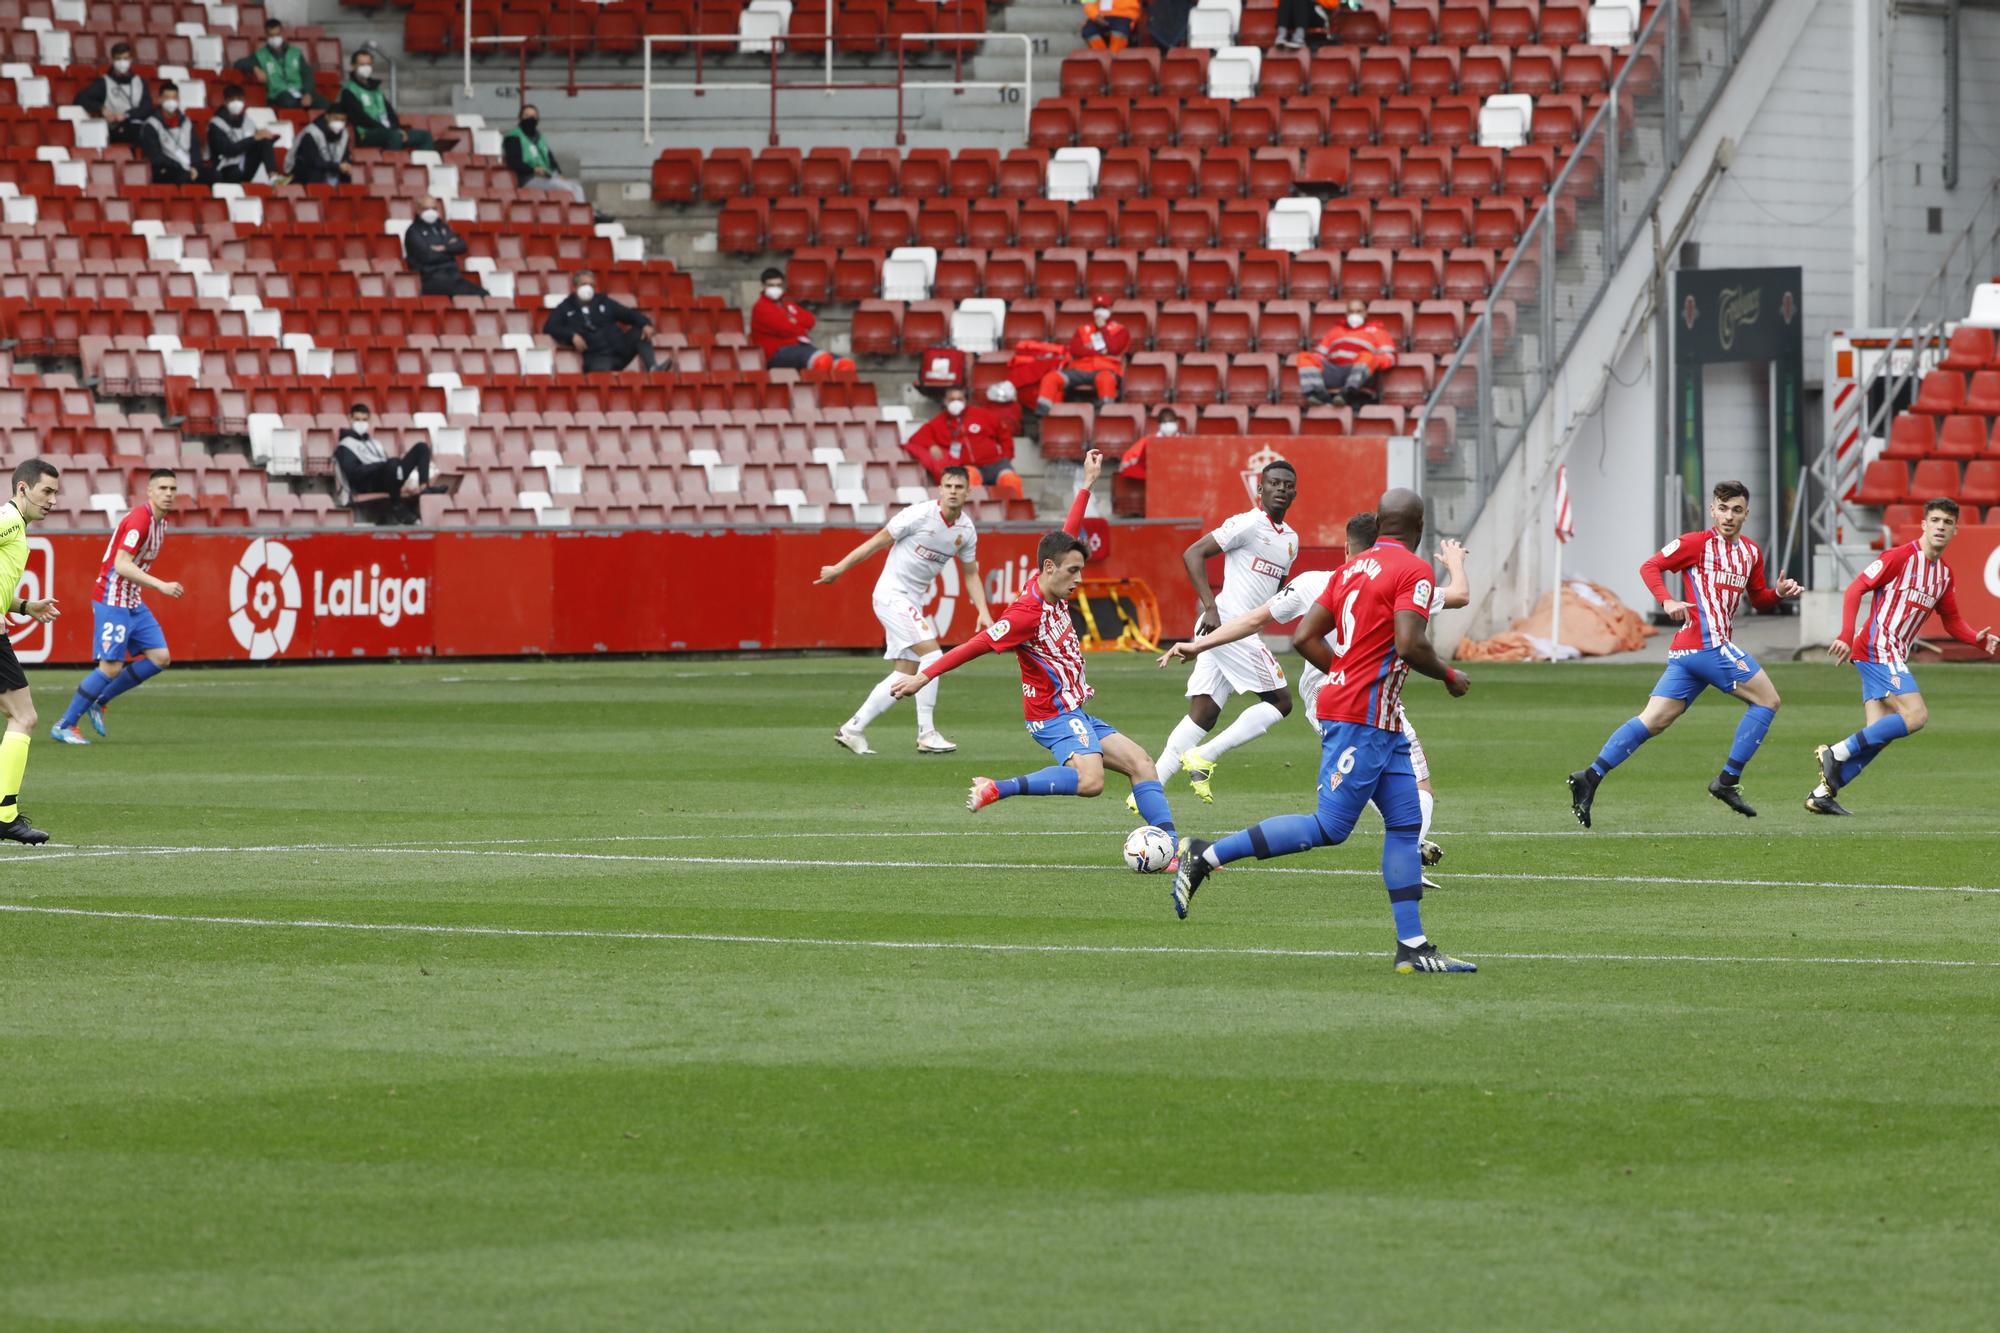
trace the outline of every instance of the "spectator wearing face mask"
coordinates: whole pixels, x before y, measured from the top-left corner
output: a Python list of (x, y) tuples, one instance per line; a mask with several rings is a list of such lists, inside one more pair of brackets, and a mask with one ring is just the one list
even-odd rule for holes
[[(567, 192), (579, 205), (589, 202), (582, 182), (561, 175), (554, 152), (541, 132), (538, 108), (529, 104), (523, 107), (517, 125), (502, 138), (502, 156), (507, 166), (514, 172), (518, 188)], [(609, 214), (593, 210), (596, 221), (607, 224), (614, 220)]]
[(273, 181), (284, 184), (287, 178), (280, 175), (277, 163), (275, 134), (248, 121), (242, 86), (232, 84), (224, 87), (224, 105), (209, 120), (206, 132), (207, 152), (212, 164), (212, 178), (218, 182), (241, 183)]
[(141, 122), (139, 147), (150, 163), (153, 183), (170, 185), (209, 184), (214, 178), (205, 165), (202, 142), (195, 134), (192, 121), (182, 113), (177, 85), (165, 82), (159, 88), (160, 96), (153, 113)]
[(316, 92), (316, 74), (302, 50), (288, 41), (283, 22), (273, 17), (266, 22), (264, 45), (234, 65), (236, 70), (263, 86), (266, 105), (273, 108), (326, 108), (331, 104)]
[(952, 385), (943, 392), (943, 410), (911, 435), (904, 445), (936, 483), (948, 467), (976, 469), (985, 485), (998, 495), (1022, 498), (1022, 482), (1012, 466), (1013, 440), (999, 414), (985, 405), (969, 404), (964, 388)]
[(428, 442), (420, 440), (402, 455), (391, 455), (372, 431), (372, 413), (367, 403), (355, 403), (350, 410), (350, 424), (341, 431), (334, 453), (337, 480), (336, 502), (346, 505), (358, 504), (363, 497), (388, 496), (392, 522), (411, 525), (419, 521), (418, 496), (445, 492), (446, 487), (430, 485), (432, 451)]
[(439, 201), (431, 196), (419, 201), (419, 213), (404, 234), (405, 261), (420, 278), (423, 295), (483, 296), (488, 293), (482, 286), (465, 277), (460, 269), (458, 258), (467, 252), (468, 245), (443, 218)]
[(1324, 405), (1337, 399), (1349, 407), (1376, 402), (1379, 376), (1396, 364), (1396, 339), (1378, 322), (1370, 320), (1366, 303), (1356, 298), (1350, 301), (1343, 326), (1333, 329), (1309, 349), (1297, 354), (1302, 396), (1308, 401)]
[(296, 137), (287, 161), (287, 171), (294, 183), (304, 185), (340, 185), (351, 182), (351, 171), (348, 161), (352, 144), (345, 111), (335, 106), (316, 119)]
[(585, 373), (621, 371), (637, 356), (646, 371), (672, 370), (672, 360), (659, 357), (645, 332), (653, 323), (647, 315), (599, 293), (590, 270), (575, 273), (572, 294), (550, 312), (543, 331), (558, 344), (569, 346), (581, 353)]
[(102, 76), (83, 88), (75, 97), (75, 104), (107, 123), (111, 142), (139, 145), (142, 137), (141, 128), (155, 113), (151, 95), (143, 79), (133, 72), (132, 48), (121, 41), (113, 46), (110, 66)]
[(356, 52), (351, 62), (349, 78), (342, 84), (338, 106), (346, 111), (359, 146), (396, 151), (430, 150), (437, 147), (429, 131), (419, 128), (404, 129), (375, 72), (374, 56), (369, 50)]
[(856, 365), (851, 358), (839, 358), (816, 347), (809, 338), (817, 317), (797, 302), (786, 299), (783, 271), (768, 267), (762, 274), (763, 293), (753, 305), (751, 316), (751, 337), (759, 344), (771, 369), (821, 369), (852, 373)]
[(1151, 440), (1177, 437), (1182, 432), (1179, 414), (1171, 407), (1162, 406), (1158, 411), (1150, 432), (1134, 443), (1121, 457), (1117, 475), (1120, 480), (1143, 482), (1146, 478), (1146, 453)]
[(1090, 394), (1101, 408), (1117, 401), (1125, 357), (1131, 349), (1130, 332), (1111, 318), (1112, 296), (1102, 293), (1093, 299), (1092, 320), (1080, 324), (1069, 342), (1062, 366), (1045, 374), (1039, 386), (1034, 410), (1040, 417), (1071, 392)]

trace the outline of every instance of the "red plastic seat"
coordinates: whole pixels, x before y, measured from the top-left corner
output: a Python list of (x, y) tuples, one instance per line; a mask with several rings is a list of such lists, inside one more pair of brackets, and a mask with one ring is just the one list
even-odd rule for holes
[[(1162, 96), (1184, 99), (1204, 96), (1207, 84), (1207, 68), (1211, 52), (1207, 50), (1180, 48), (1167, 53), (1159, 61), (1156, 79), (1156, 92)], [(1118, 72), (1114, 64), (1114, 78)]]
[(1059, 89), (1061, 97), (1076, 99), (1099, 96), (1105, 92), (1112, 57), (1109, 52), (1084, 49), (1071, 52), (1064, 57), (1059, 72)]
[(1614, 53), (1611, 48), (1602, 46), (1569, 44), (1563, 62), (1561, 91), (1589, 96), (1602, 93), (1610, 87), (1613, 77)]
[(749, 186), (752, 156), (748, 148), (713, 148), (702, 161), (700, 172), (700, 192), (703, 199), (711, 201), (728, 199), (745, 193)]
[(1357, 148), (1351, 152), (1347, 188), (1351, 194), (1380, 197), (1397, 193), (1403, 151), (1393, 148)]
[(1216, 99), (1196, 98), (1185, 103), (1182, 107), (1176, 141), (1179, 147), (1206, 152), (1220, 148), (1226, 135), (1228, 103)]
[(1539, 100), (1560, 90), (1563, 55), (1561, 51), (1551, 46), (1523, 46), (1516, 49), (1511, 62), (1510, 91), (1531, 96)]
[(1361, 147), (1373, 145), (1379, 134), (1382, 104), (1376, 97), (1341, 97), (1330, 105), (1327, 124), (1326, 142), (1333, 146)]
[(853, 317), (850, 334), (850, 347), (856, 356), (893, 356), (901, 348), (901, 329), (902, 307), (900, 303), (871, 300), (860, 303)]
[(1158, 89), (1161, 64), (1161, 53), (1151, 49), (1127, 49), (1112, 56), (1108, 66), (1106, 92), (1110, 96), (1129, 99), (1154, 95)]
[(1230, 355), (1248, 353), (1256, 343), (1260, 312), (1258, 304), (1253, 301), (1223, 300), (1215, 303), (1208, 316), (1207, 350)]
[(1965, 411), (1986, 416), (2000, 415), (2000, 371), (1984, 370), (1971, 374), (1963, 406)]
[[(1963, 503), (1984, 506), (2000, 505), (2000, 460), (1985, 458), (1967, 462), (1958, 497)], [(1993, 520), (1989, 514), (1989, 523)]]
[(1202, 406), (1221, 402), (1225, 392), (1228, 363), (1227, 357), (1212, 353), (1193, 353), (1182, 356), (1176, 371), (1175, 400), (1177, 404)]
[(1265, 52), (1261, 60), (1257, 94), (1262, 97), (1272, 97), (1287, 101), (1303, 95), (1307, 90), (1310, 70), (1309, 57), (1302, 51), (1271, 50)]
[(1952, 331), (1945, 356), (1938, 363), (1938, 369), (1971, 373), (1987, 369), (1994, 361), (1994, 337), (1991, 329), (1964, 326)]
[[(1934, 452), (1937, 457), (1959, 460), (1976, 458), (1985, 452), (1988, 438), (1987, 422), (1984, 416), (1954, 415), (1943, 419), (1938, 435)], [(1927, 421), (1931, 418), (1912, 418)]]
[(1505, 91), (1510, 77), (1512, 52), (1508, 48), (1489, 45), (1467, 47), (1460, 65), (1459, 94), (1484, 99)]
[(1575, 45), (1582, 42), (1588, 31), (1588, 0), (1540, 0), (1538, 36), (1540, 41), (1549, 45), (1574, 49)]
[(1903, 502), (1910, 492), (1908, 467), (1901, 461), (1878, 458), (1866, 466), (1859, 484), (1850, 497), (1856, 504), (1878, 506)]
[[(1458, 83), (1460, 53), (1456, 48), (1437, 46), (1424, 46), (1416, 51), (1410, 62), (1407, 86), (1411, 96), (1430, 98), (1455, 92)], [(1367, 63), (1364, 59), (1364, 81), (1367, 71)]]
[(1075, 141), (1082, 113), (1080, 100), (1075, 98), (1055, 98), (1038, 101), (1029, 114), (1028, 143), (1031, 148), (1053, 149), (1072, 145)]
[(1412, 47), (1430, 46), (1435, 38), (1439, 7), (1438, 0), (1405, 0), (1390, 9), (1383, 38), (1388, 44)]
[(1382, 97), (1401, 94), (1408, 90), (1411, 65), (1411, 52), (1407, 49), (1392, 47), (1371, 47), (1362, 52), (1356, 88), (1360, 94)]
[(802, 152), (797, 148), (767, 147), (758, 154), (751, 165), (749, 175), (749, 193), (768, 198), (798, 193)]
[(1932, 459), (1916, 463), (1911, 476), (1908, 492), (1910, 500), (1923, 502), (1933, 498), (1958, 498), (1960, 479), (1959, 465), (1954, 460)]
[(1934, 370), (1925, 376), (1920, 383), (1917, 396), (1911, 407), (1911, 411), (1933, 415), (1947, 415), (1960, 411), (1966, 402), (1965, 375), (1952, 371)]
[(1350, 250), (1343, 258), (1340, 275), (1340, 293), (1343, 299), (1361, 299), (1365, 301), (1380, 299), (1388, 290), (1391, 255), (1389, 251), (1371, 248)]
[(947, 174), (947, 186), (952, 197), (969, 201), (991, 196), (997, 187), (999, 173), (1000, 155), (996, 149), (963, 149), (952, 159)]
[(1137, 353), (1132, 356), (1122, 379), (1121, 398), (1126, 403), (1148, 406), (1165, 402), (1175, 394), (1177, 358), (1169, 353)]
[(1277, 137), (1280, 108), (1278, 98), (1253, 97), (1232, 102), (1227, 114), (1228, 139), (1232, 146), (1255, 149), (1273, 146)]
[(1230, 362), (1225, 379), (1225, 397), (1229, 403), (1248, 406), (1269, 403), (1274, 396), (1277, 388), (1279, 364), (1278, 356), (1267, 353), (1253, 353), (1237, 356)]
[(1892, 419), (1887, 444), (1881, 457), (1894, 459), (1915, 460), (1928, 457), (1937, 452), (1936, 418), (1914, 413), (1903, 413)]
[(1486, 42), (1490, 6), (1487, 0), (1454, 0), (1439, 15), (1437, 25), (1437, 38), (1439, 42), (1464, 47)]
[(1078, 145), (1106, 150), (1121, 147), (1125, 144), (1130, 105), (1129, 101), (1112, 98), (1094, 98), (1082, 102), (1076, 137)]

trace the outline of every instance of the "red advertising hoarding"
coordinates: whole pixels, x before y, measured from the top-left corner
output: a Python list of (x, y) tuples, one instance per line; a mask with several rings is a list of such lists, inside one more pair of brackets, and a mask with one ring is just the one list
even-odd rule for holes
[[(870, 648), (882, 641), (869, 599), (880, 557), (828, 588), (814, 584), (819, 570), (871, 535), (871, 529), (512, 531), (271, 534), (191, 532), (171, 534), (154, 571), (187, 587), (185, 598), (146, 597), (181, 662), (659, 652), (775, 648)], [(90, 602), (107, 535), (53, 532), (33, 537), (23, 585), (30, 596), (56, 595), (63, 616), (50, 628), (10, 618), (8, 631), (24, 663), (84, 663), (93, 656)], [(1116, 524), (1105, 533), (1090, 576), (1143, 578), (1152, 586), (1170, 625), (1192, 619), (1196, 606), (1179, 555), (1204, 529), (1183, 521)], [(996, 610), (1020, 594), (1033, 572), (1032, 553), (1045, 528), (982, 529), (978, 549), (983, 583)], [(932, 602), (941, 633), (954, 643), (971, 632), (972, 613), (955, 564), (939, 579)]]
[(1147, 516), (1197, 515), (1207, 531), (1255, 503), (1257, 475), (1267, 463), (1281, 459), (1293, 464), (1298, 476), (1297, 503), (1287, 521), (1299, 532), (1302, 547), (1342, 548), (1346, 521), (1355, 513), (1374, 509), (1385, 489), (1415, 485), (1414, 445), (1381, 437), (1193, 436), (1153, 437), (1146, 447)]

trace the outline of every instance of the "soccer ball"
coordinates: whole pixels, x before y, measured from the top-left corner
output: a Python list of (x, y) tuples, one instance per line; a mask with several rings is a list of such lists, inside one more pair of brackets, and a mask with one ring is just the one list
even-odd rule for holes
[(1176, 850), (1176, 842), (1172, 835), (1157, 826), (1148, 825), (1135, 829), (1127, 838), (1124, 847), (1124, 861), (1131, 870), (1144, 874), (1156, 873), (1164, 869), (1171, 860)]

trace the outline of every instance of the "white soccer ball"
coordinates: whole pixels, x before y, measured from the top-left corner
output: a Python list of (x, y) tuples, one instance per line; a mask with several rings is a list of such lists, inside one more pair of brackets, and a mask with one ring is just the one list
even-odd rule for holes
[(1164, 869), (1173, 858), (1176, 848), (1176, 842), (1173, 836), (1159, 827), (1149, 825), (1135, 829), (1124, 842), (1124, 859), (1128, 867), (1139, 874), (1156, 873)]

